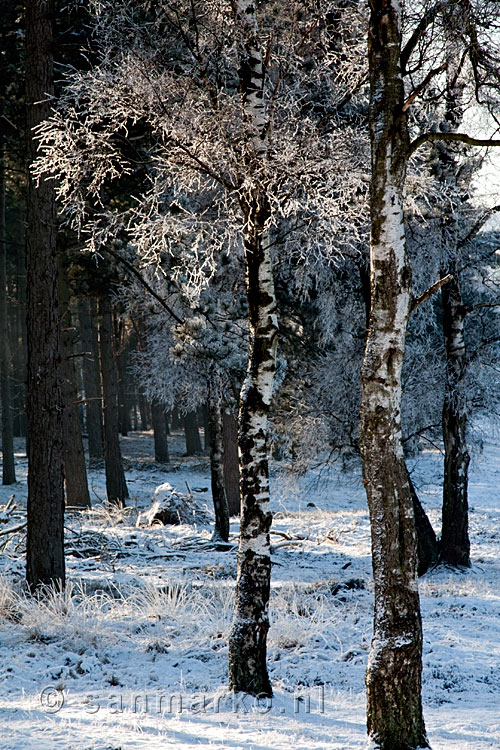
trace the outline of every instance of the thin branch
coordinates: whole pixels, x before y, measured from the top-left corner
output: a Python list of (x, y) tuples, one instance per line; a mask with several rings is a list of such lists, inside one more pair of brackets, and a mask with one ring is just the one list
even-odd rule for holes
[(433, 283), (429, 288), (416, 298), (412, 301), (411, 308), (411, 313), (420, 305), (428, 299), (435, 293), (441, 289), (444, 285), (450, 282), (453, 278), (452, 274), (447, 274), (446, 276)]
[(409, 152), (411, 156), (421, 145), (427, 142), (441, 141), (456, 142), (460, 142), (470, 146), (487, 147), (496, 147), (500, 146), (500, 139), (480, 139), (474, 138), (464, 133), (431, 133), (430, 132), (421, 135), (411, 142)]
[(147, 290), (175, 320), (178, 323), (182, 324), (183, 322), (169, 306), (162, 297), (155, 292), (155, 291), (131, 263), (130, 263), (118, 253), (105, 246), (99, 249), (109, 254), (125, 267), (130, 273), (136, 277), (139, 281)]
[(402, 439), (402, 443), (404, 444), (411, 440), (412, 438), (417, 437), (422, 437), (427, 440), (429, 440), (425, 433), (428, 431), (440, 428), (442, 427), (441, 423), (435, 423), (437, 424), (432, 424), (422, 428), (414, 432)]
[(480, 303), (473, 305), (464, 307), (463, 309), (466, 315), (477, 310), (487, 308), (491, 308), (500, 307), (500, 302), (495, 303)]
[(402, 111), (406, 112), (415, 100), (426, 87), (432, 78), (439, 73), (445, 70), (447, 66), (446, 62), (436, 68), (431, 70), (421, 83), (420, 83), (408, 98), (402, 107)]
[(402, 51), (400, 57), (401, 69), (404, 75), (406, 72), (406, 68), (412, 53), (429, 26), (433, 23), (438, 14), (449, 6), (456, 4), (456, 0), (445, 0), (441, 2), (438, 2), (427, 11), (422, 17)]
[(461, 249), (467, 245), (479, 232), (487, 220), (495, 213), (500, 211), (500, 204), (490, 208), (478, 219), (469, 232), (458, 244), (458, 249)]

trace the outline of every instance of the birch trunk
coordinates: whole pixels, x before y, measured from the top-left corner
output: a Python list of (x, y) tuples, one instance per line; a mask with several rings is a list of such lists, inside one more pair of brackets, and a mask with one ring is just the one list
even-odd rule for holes
[(401, 32), (401, 9), (397, 0), (373, 0), (369, 36), (370, 96), (370, 130), (372, 153), (370, 275), (371, 292), (370, 322), (362, 371), (362, 395), (360, 444), (363, 466), (363, 480), (367, 495), (371, 525), (372, 559), (375, 592), (374, 631), (366, 675), (367, 697), (367, 729), (374, 746), (383, 750), (406, 750), (428, 746), (421, 705), (422, 635), (417, 578), (417, 553), (414, 513), (402, 447), (400, 415), (401, 407), (401, 374), (411, 297), (411, 274), (406, 252), (403, 210), (403, 195), (409, 144), (406, 117), (402, 111), (404, 92), (400, 66)]
[(441, 560), (454, 566), (470, 566), (470, 543), (468, 529), (468, 468), (470, 459), (467, 447), (467, 415), (460, 386), (466, 367), (466, 349), (464, 331), (464, 321), (465, 313), (456, 271), (452, 280), (441, 289), (443, 305), (443, 329), (446, 357), (446, 379), (442, 418), (443, 439), (445, 452), (444, 463), (441, 551)]
[[(457, 214), (459, 210), (460, 192), (457, 182), (459, 166), (454, 152), (447, 143), (440, 143), (435, 146), (436, 161), (438, 165), (438, 178), (447, 191), (452, 187), (455, 194), (451, 203), (447, 201), (442, 208), (441, 230), (443, 254), (442, 275), (452, 273), (453, 279), (441, 289), (443, 312), (442, 325), (446, 359), (445, 393), (442, 416), (442, 428), (444, 447), (444, 467), (441, 554), (442, 561), (455, 566), (470, 566), (470, 545), (468, 529), (468, 468), (470, 460), (467, 444), (467, 413), (463, 390), (463, 380), (467, 365), (467, 355), (464, 326), (465, 312), (460, 291)], [(446, 129), (458, 132), (463, 114), (463, 86), (459, 83), (460, 55), (453, 49), (448, 56), (445, 125)]]
[[(249, 356), (247, 373), (240, 397), (239, 420), (239, 450), (240, 484), (242, 502), (235, 613), (229, 644), (229, 681), (231, 689), (257, 695), (272, 696), (266, 661), (271, 564), (269, 532), (272, 518), (270, 509), (268, 459), (268, 420), (273, 388), (278, 328), (272, 267), (266, 230), (270, 215), (270, 207), (262, 184), (254, 182), (240, 196), (240, 203), (244, 217), (243, 233), (246, 276), (246, 290), (249, 312)], [(244, 120), (248, 127), (247, 144), (247, 167), (250, 173), (255, 166), (260, 167), (267, 156), (266, 123), (263, 108), (263, 59), (259, 44), (255, 5), (247, 0), (233, 2), (240, 35), (240, 76)]]

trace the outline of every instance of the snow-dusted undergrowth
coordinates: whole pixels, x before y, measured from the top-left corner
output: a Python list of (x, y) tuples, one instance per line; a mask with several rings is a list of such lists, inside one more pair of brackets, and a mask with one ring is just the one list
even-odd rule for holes
[[(155, 487), (168, 480), (179, 492), (198, 487), (197, 503), (210, 509), (208, 464), (175, 458), (173, 471), (131, 469), (127, 474), (132, 501), (126, 512), (110, 512), (98, 503), (91, 512), (67, 514), (68, 589), (35, 599), (24, 594), (23, 531), (10, 541), (0, 558), (0, 709), (5, 729), (0, 736), (1, 750), (20, 750), (28, 744), (41, 750), (108, 750), (205, 747), (257, 750), (285, 750), (292, 742), (305, 750), (365, 748), (364, 673), (371, 635), (372, 601), (368, 518), (359, 473), (335, 471), (315, 485), (311, 474), (292, 484), (277, 472), (274, 476), (275, 517), (272, 536), (273, 556), (269, 666), (275, 694), (271, 705), (227, 693), (227, 639), (232, 620), (238, 525), (233, 521), (230, 550), (214, 549), (209, 525), (136, 528), (137, 515), (150, 505)], [(496, 497), (500, 471), (496, 443), (490, 442), (474, 470), (470, 489), (473, 565), (470, 571), (433, 570), (421, 580), (425, 646), (424, 653), (423, 694), (428, 731), (434, 748), (442, 750), (483, 750), (500, 747), (500, 724), (498, 719), (500, 618), (499, 508)], [(424, 503), (436, 525), (439, 517), (441, 460), (438, 453), (426, 453), (412, 469)], [(104, 497), (103, 472), (92, 470), (90, 479), (96, 496)], [(20, 481), (14, 490), (21, 513), (25, 497), (25, 485)], [(0, 488), (0, 505), (5, 504), (13, 489)], [(18, 457), (20, 475), (26, 459)]]

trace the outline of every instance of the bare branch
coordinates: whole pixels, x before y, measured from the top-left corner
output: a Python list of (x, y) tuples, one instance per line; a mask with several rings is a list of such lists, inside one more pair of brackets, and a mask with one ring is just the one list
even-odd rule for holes
[(456, 0), (442, 0), (444, 1), (438, 2), (425, 13), (416, 27), (401, 53), (400, 61), (401, 63), (401, 69), (404, 75), (406, 71), (406, 67), (413, 51), (428, 28), (434, 21), (440, 12), (448, 7), (456, 4)]
[(479, 309), (490, 308), (500, 307), (500, 301), (495, 303), (479, 303), (474, 305), (468, 306), (463, 308), (465, 315), (475, 311)]
[(130, 273), (134, 275), (147, 290), (162, 306), (174, 319), (178, 323), (182, 324), (184, 322), (177, 315), (168, 305), (162, 297), (156, 293), (154, 289), (149, 284), (137, 270), (136, 268), (118, 253), (108, 247), (104, 246), (100, 249), (110, 255), (127, 269)]
[(458, 244), (458, 249), (465, 247), (468, 243), (474, 239), (489, 218), (495, 213), (500, 211), (500, 204), (487, 210), (475, 223), (471, 229), (468, 233)]
[(500, 146), (500, 139), (480, 139), (472, 137), (464, 133), (433, 133), (429, 132), (421, 135), (412, 141), (410, 145), (410, 156), (421, 146), (425, 143), (438, 141), (457, 142), (463, 143), (470, 146), (485, 147), (496, 147)]
[(420, 295), (414, 299), (411, 305), (411, 313), (419, 306), (428, 299), (435, 293), (441, 289), (444, 285), (450, 282), (453, 278), (452, 274), (447, 274), (446, 276), (433, 283), (430, 287)]
[(432, 78), (439, 73), (445, 70), (447, 66), (446, 62), (436, 68), (431, 70), (425, 78), (416, 88), (408, 98), (402, 107), (402, 111), (406, 112), (415, 100), (426, 87)]

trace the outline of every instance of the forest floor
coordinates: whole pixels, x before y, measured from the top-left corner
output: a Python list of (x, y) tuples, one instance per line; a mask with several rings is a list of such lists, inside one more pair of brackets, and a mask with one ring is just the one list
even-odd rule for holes
[[(372, 596), (369, 521), (358, 465), (343, 472), (339, 465), (296, 479), (285, 464), (275, 464), (272, 477), (274, 506), (269, 666), (274, 692), (273, 702), (231, 696), (227, 691), (227, 638), (231, 623), (239, 523), (231, 521), (231, 545), (219, 550), (211, 543), (212, 521), (208, 459), (183, 457), (180, 435), (171, 437), (172, 466), (161, 468), (152, 461), (152, 435), (143, 432), (122, 440), (131, 499), (124, 512), (106, 510), (103, 469), (89, 471), (93, 510), (67, 513), (67, 593), (38, 602), (21, 594), (24, 571), (24, 532), (0, 538), (0, 662), (0, 750), (139, 750), (209, 748), (239, 750), (289, 750), (291, 742), (302, 750), (352, 750), (365, 747), (365, 701), (364, 676), (372, 628)], [(500, 747), (500, 441), (492, 435), (472, 463), (470, 484), (472, 568), (461, 573), (440, 567), (423, 576), (420, 584), (424, 629), (423, 701), (428, 732), (434, 750), (483, 750)], [(155, 487), (165, 482), (196, 499), (200, 514), (194, 525), (137, 527), (137, 515), (150, 505)], [(435, 528), (439, 530), (442, 456), (432, 449), (410, 463), (414, 481)], [(5, 518), (0, 510), (0, 531), (23, 520), (26, 498), (26, 459), (21, 443), (17, 455), (18, 484), (0, 488), (0, 507), (14, 494), (18, 513)]]

